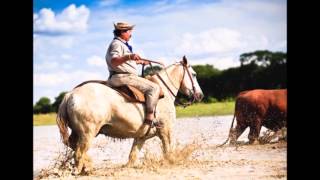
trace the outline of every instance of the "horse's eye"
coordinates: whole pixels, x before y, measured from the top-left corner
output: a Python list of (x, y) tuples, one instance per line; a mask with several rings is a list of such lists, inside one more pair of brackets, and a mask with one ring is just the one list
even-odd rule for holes
[(196, 77), (196, 74), (192, 74), (193, 77)]

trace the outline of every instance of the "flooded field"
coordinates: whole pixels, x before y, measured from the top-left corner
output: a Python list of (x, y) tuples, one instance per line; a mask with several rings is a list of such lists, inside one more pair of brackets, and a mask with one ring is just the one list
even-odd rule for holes
[[(95, 138), (91, 147), (88, 152), (92, 159), (94, 168), (93, 173), (89, 176), (57, 175), (60, 173), (50, 173), (49, 169), (45, 177), (42, 173), (53, 166), (58, 156), (63, 153), (64, 149), (60, 139), (59, 132), (57, 126), (42, 126), (34, 127), (33, 152), (33, 158), (34, 178), (37, 179), (138, 179), (247, 179), (287, 179), (287, 142), (280, 142), (261, 145), (250, 145), (232, 146), (226, 145), (218, 149), (216, 145), (220, 144), (227, 138), (229, 130), (231, 124), (232, 116), (215, 116), (213, 117), (187, 118), (178, 118), (174, 125), (173, 131), (176, 157), (180, 159), (173, 163), (169, 163), (163, 160), (160, 140), (156, 137), (146, 141), (139, 155), (139, 165), (132, 167), (127, 167), (123, 166), (127, 162), (133, 139), (121, 140), (117, 140), (100, 135)], [(248, 129), (241, 136), (237, 141), (247, 141)], [(263, 127), (261, 134), (267, 130)]]

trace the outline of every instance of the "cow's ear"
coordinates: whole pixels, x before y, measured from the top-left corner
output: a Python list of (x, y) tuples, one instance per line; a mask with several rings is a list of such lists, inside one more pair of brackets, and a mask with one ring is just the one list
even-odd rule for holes
[(184, 54), (183, 59), (183, 64), (186, 65), (188, 64), (186, 56)]

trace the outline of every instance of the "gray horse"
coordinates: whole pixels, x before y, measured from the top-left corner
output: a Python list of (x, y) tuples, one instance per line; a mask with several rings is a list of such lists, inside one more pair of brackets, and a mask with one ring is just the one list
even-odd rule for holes
[[(87, 153), (93, 138), (100, 134), (116, 138), (134, 138), (134, 140), (127, 165), (134, 165), (137, 159), (137, 154), (140, 150), (147, 139), (157, 136), (161, 139), (163, 146), (163, 152), (166, 157), (172, 149), (172, 124), (176, 118), (176, 112), (174, 104), (176, 96), (179, 91), (188, 96), (194, 98), (194, 100), (201, 101), (203, 94), (201, 89), (197, 81), (195, 72), (184, 57), (182, 61), (171, 65), (163, 69), (152, 77), (157, 80), (164, 93), (164, 98), (159, 100), (156, 110), (156, 118), (164, 123), (164, 128), (159, 129), (151, 128), (147, 125), (143, 123), (145, 114), (145, 105), (141, 103), (135, 103), (129, 102), (115, 90), (102, 84), (96, 83), (88, 83), (74, 89), (66, 94), (59, 108), (57, 119), (57, 123), (64, 144), (68, 146), (74, 150), (75, 170), (76, 173), (90, 173), (92, 166), (91, 160)], [(69, 136), (68, 127), (72, 130)]]

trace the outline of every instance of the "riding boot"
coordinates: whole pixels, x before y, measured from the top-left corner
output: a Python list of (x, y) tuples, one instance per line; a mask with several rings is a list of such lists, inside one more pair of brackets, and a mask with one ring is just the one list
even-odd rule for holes
[(148, 119), (145, 119), (144, 123), (150, 125), (151, 127), (155, 127), (159, 129), (164, 127), (163, 123), (160, 121), (156, 121)]

